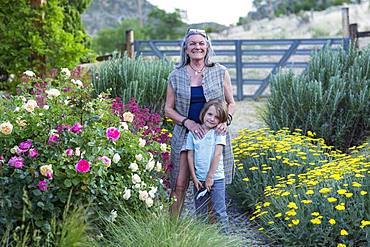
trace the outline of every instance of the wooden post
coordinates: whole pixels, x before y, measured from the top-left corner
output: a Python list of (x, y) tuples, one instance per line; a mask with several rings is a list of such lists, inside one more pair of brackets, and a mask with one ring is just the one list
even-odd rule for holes
[(127, 56), (131, 58), (135, 57), (134, 56), (134, 31), (131, 29), (127, 30), (126, 31), (126, 46)]
[(343, 9), (342, 7), (342, 30), (343, 36), (344, 38), (348, 38), (349, 36), (349, 9), (348, 7), (344, 7)]
[(355, 48), (359, 48), (358, 41), (358, 27), (357, 23), (354, 23), (349, 25), (349, 32), (351, 41)]

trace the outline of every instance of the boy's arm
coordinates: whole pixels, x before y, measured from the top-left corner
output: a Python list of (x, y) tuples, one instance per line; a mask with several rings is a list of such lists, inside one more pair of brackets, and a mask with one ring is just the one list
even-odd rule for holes
[(204, 188), (203, 187), (202, 183), (198, 180), (195, 173), (194, 158), (194, 151), (192, 150), (188, 150), (187, 153), (187, 158), (190, 174), (193, 180), (193, 182), (195, 186), (197, 189), (198, 190), (202, 188)]
[(212, 186), (213, 186), (214, 181), (213, 178), (218, 166), (223, 150), (223, 145), (219, 144), (217, 144), (215, 148), (214, 156), (211, 162), (210, 168), (207, 175), (206, 182), (206, 187), (208, 191), (210, 191)]

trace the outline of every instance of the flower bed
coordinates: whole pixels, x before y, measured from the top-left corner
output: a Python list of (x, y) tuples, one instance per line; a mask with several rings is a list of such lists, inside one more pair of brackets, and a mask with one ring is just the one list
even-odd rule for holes
[(31, 230), (42, 231), (46, 236), (50, 231), (52, 217), (60, 219), (69, 196), (73, 206), (81, 204), (103, 209), (107, 211), (114, 209), (113, 201), (120, 201), (127, 209), (143, 211), (149, 211), (153, 208), (161, 207), (165, 189), (163, 185), (165, 177), (163, 166), (168, 167), (168, 153), (167, 149), (168, 133), (161, 133), (159, 116), (151, 114), (146, 108), (142, 109), (132, 100), (128, 106), (135, 106), (136, 112), (131, 112), (132, 108), (122, 108), (122, 116), (112, 109), (116, 102), (104, 94), (94, 99), (91, 87), (77, 78), (70, 78), (70, 72), (64, 68), (56, 78), (42, 80), (29, 71), (24, 74), (24, 81), (19, 88), (20, 95), (1, 99), (0, 110), (0, 191), (0, 240), (6, 229), (12, 229), (22, 224), (32, 227)]
[(292, 133), (284, 129), (276, 133), (265, 129), (254, 132), (244, 131), (239, 137), (234, 140), (234, 151), (240, 163), (235, 185), (239, 190), (239, 200), (244, 201), (246, 209), (254, 205), (255, 210), (252, 214), (251, 219), (261, 225), (260, 229), (273, 238), (278, 240), (286, 246), (316, 246), (320, 245), (329, 246), (366, 246), (368, 242), (370, 219), (369, 176), (370, 170), (369, 153), (370, 147), (366, 144), (352, 148), (351, 154), (345, 154), (325, 145), (322, 140), (314, 137), (314, 133), (309, 132), (309, 136), (302, 136), (299, 129)]

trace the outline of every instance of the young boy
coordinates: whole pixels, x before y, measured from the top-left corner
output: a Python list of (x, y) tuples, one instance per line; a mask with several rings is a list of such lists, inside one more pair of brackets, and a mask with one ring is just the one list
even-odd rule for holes
[(202, 123), (202, 127), (206, 133), (202, 139), (195, 138), (193, 134), (189, 132), (186, 145), (188, 162), (191, 176), (194, 182), (195, 202), (197, 216), (206, 217), (207, 213), (207, 205), (209, 200), (211, 200), (213, 208), (217, 221), (221, 224), (223, 232), (227, 233), (228, 229), (228, 216), (226, 211), (225, 196), (225, 188), (223, 160), (223, 156), (222, 154), (224, 145), (226, 145), (226, 136), (218, 135), (214, 129), (218, 124), (227, 122), (228, 113), (226, 103), (218, 100), (214, 100), (206, 103), (200, 114), (200, 119)]

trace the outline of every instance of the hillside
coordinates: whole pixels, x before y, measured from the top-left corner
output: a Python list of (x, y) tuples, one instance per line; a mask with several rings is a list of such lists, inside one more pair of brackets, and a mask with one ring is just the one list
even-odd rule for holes
[[(252, 22), (243, 26), (232, 27), (223, 31), (223, 32), (211, 35), (213, 39), (249, 39), (272, 38), (307, 38), (330, 37), (340, 37), (342, 34), (342, 24), (341, 9), (343, 6), (336, 6), (323, 11), (315, 12), (305, 12), (299, 15), (293, 15), (280, 17), (272, 19), (267, 18), (257, 21)], [(360, 4), (350, 4), (345, 6), (349, 7), (350, 19), (350, 23), (358, 23), (359, 31), (370, 31), (370, 11), (369, 0)], [(365, 38), (360, 40), (360, 45), (363, 47), (370, 43), (370, 38)]]
[(154, 6), (145, 0), (93, 0), (88, 8), (82, 16), (82, 20), (84, 24), (86, 32), (90, 35), (94, 34), (99, 30), (103, 28), (115, 27), (120, 23), (122, 19), (137, 18), (141, 15), (138, 7), (138, 3), (141, 3), (141, 13), (145, 22), (147, 15), (151, 12)]

